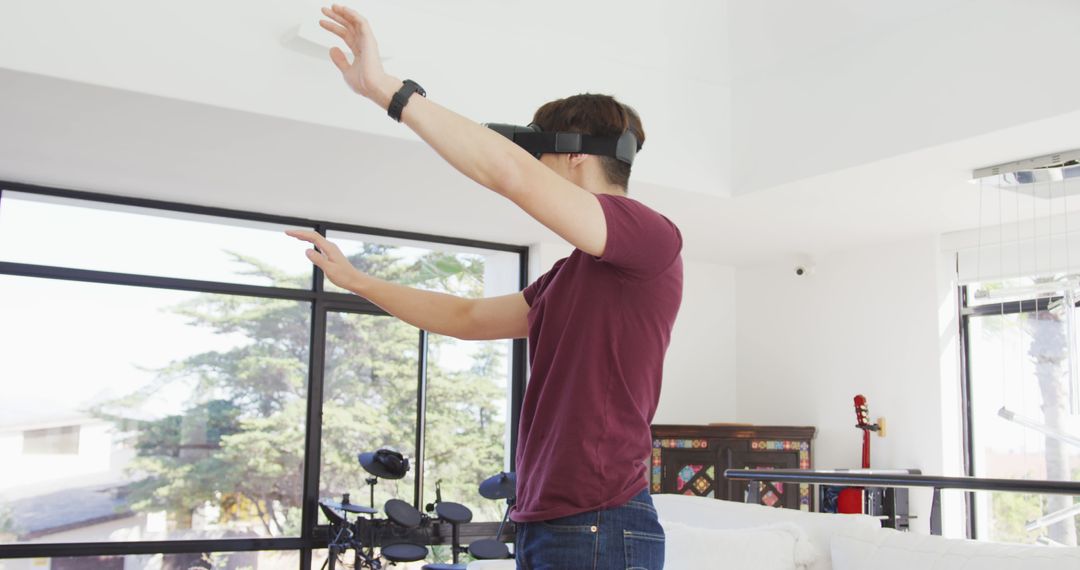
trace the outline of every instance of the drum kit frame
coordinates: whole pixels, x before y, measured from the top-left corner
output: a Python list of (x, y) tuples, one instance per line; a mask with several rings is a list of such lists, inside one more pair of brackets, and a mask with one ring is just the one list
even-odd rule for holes
[[(494, 537), (471, 541), (467, 548), (461, 545), (461, 527), (472, 520), (472, 511), (462, 504), (442, 500), (440, 482), (436, 482), (436, 501), (424, 509), (435, 516), (420, 512), (416, 507), (399, 499), (389, 499), (383, 507), (386, 518), (376, 518), (379, 511), (374, 505), (374, 487), (378, 479), (401, 479), (409, 469), (408, 460), (391, 450), (380, 450), (373, 453), (361, 453), (358, 458), (361, 465), (372, 477), (365, 480), (370, 488), (370, 507), (351, 503), (349, 494), (344, 494), (340, 501), (325, 499), (319, 501), (320, 508), (328, 521), (328, 554), (323, 569), (336, 570), (336, 565), (344, 561), (340, 558), (350, 550), (354, 553), (352, 568), (378, 570), (384, 568), (384, 559), (390, 564), (420, 561), (428, 556), (428, 544), (445, 544), (445, 526), (450, 525), (452, 564), (425, 564), (423, 570), (463, 570), (465, 566), (459, 563), (459, 556), (466, 552), (478, 559), (510, 558), (509, 550), (502, 540), (515, 494), (515, 473), (500, 473), (480, 483), (480, 495), (491, 500), (505, 499), (507, 503), (505, 514)], [(495, 523), (473, 523), (478, 526)]]

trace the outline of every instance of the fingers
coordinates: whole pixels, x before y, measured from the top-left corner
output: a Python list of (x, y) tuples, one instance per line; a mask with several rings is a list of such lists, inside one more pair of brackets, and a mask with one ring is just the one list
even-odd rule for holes
[(330, 58), (337, 68), (343, 73), (347, 72), (350, 68), (350, 64), (347, 57), (341, 49), (336, 47), (330, 49)]
[(320, 9), (324, 15), (343, 27), (353, 32), (350, 22), (342, 15), (328, 8), (324, 7)]
[(333, 12), (349, 22), (357, 32), (365, 32), (368, 25), (368, 23), (366, 19), (358, 13), (350, 8), (340, 5), (335, 4), (333, 7)]
[(332, 11), (326, 8), (322, 8), (322, 13), (333, 21), (320, 20), (320, 26), (340, 37), (349, 47), (354, 54), (358, 54), (360, 50), (360, 44), (357, 31), (351, 26), (349, 22), (339, 15)]
[(355, 53), (359, 50), (352, 32), (340, 25), (328, 20), (320, 20), (319, 23), (322, 28), (336, 35), (344, 41)]
[(328, 260), (327, 256), (319, 252), (314, 249), (309, 249), (305, 251), (305, 253), (308, 259), (315, 265), (321, 269), (325, 270), (326, 269), (325, 265)]
[(321, 235), (314, 231), (308, 230), (288, 230), (286, 234), (297, 239), (313, 244), (322, 251), (325, 251), (325, 246), (330, 243)]
[(303, 241), (312, 242), (316, 237), (321, 238), (322, 236), (316, 232), (309, 230), (287, 230), (285, 233), (290, 236)]
[(330, 8), (321, 8), (322, 13), (333, 22), (320, 22), (321, 26), (342, 38), (349, 47), (355, 56), (359, 56), (362, 50), (368, 51), (377, 58), (378, 52), (374, 36), (371, 32), (370, 26), (366, 19), (357, 12), (342, 5), (335, 4)]
[(332, 255), (336, 255), (340, 252), (335, 245), (317, 232), (306, 230), (287, 230), (286, 234), (297, 239), (311, 243), (329, 259)]

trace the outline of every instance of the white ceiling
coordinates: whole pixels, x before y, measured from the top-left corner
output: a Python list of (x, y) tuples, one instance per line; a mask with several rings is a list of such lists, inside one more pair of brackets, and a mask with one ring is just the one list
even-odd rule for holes
[[(1080, 53), (1080, 34), (1071, 33), (1080, 5), (1066, 0), (919, 0), (900, 4), (851, 0), (744, 2), (527, 2), (516, 0), (374, 0), (361, 4), (375, 25), (391, 71), (421, 80), (437, 100), (478, 120), (523, 121), (545, 100), (584, 90), (614, 93), (639, 108), (650, 139), (636, 164), (632, 194), (662, 210), (682, 226), (690, 259), (737, 265), (794, 253), (821, 254), (854, 246), (964, 229), (979, 223), (968, 173), (976, 167), (1080, 146), (1080, 77), (1064, 69), (1065, 54)], [(0, 178), (521, 244), (557, 239), (502, 200), (458, 176), (409, 133), (345, 89), (328, 63), (289, 48), (289, 34), (305, 17), (317, 17), (317, 3), (277, 0), (165, 4), (118, 0), (107, 3), (13, 0), (0, 9)]]

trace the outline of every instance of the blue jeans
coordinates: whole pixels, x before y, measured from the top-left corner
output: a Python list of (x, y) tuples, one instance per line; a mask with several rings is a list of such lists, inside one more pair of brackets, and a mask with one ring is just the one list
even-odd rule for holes
[(599, 511), (593, 511), (547, 521), (517, 524), (515, 547), (517, 568), (521, 570), (662, 570), (664, 561), (665, 537), (647, 488), (623, 506)]

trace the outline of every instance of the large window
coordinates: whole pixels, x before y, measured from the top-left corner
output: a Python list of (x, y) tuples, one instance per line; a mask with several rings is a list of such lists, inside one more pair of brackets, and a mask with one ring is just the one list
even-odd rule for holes
[[(1070, 319), (1080, 323), (1074, 303), (1067, 302), (1063, 294), (1044, 284), (1052, 280), (1024, 280), (974, 284), (965, 288), (964, 329), (967, 346), (967, 383), (970, 468), (974, 476), (999, 478), (1080, 481), (1080, 410), (1071, 410), (1073, 360), (1080, 358), (1074, 332), (1070, 334)], [(1080, 507), (1073, 507), (1074, 498), (1062, 495), (1029, 495), (1010, 493), (976, 493), (973, 507), (975, 536), (981, 539), (1009, 542), (1078, 544), (1077, 517)]]
[[(0, 409), (0, 441), (23, 437), (22, 455), (3, 453), (0, 489), (12, 519), (7, 530), (14, 542), (83, 542), (209, 538), (228, 533), (233, 536), (299, 536), (311, 305), (307, 302), (0, 275), (0, 298), (3, 393)], [(27, 435), (56, 433), (36, 438), (35, 453), (27, 454)], [(62, 438), (64, 431), (74, 431), (78, 438)]]
[[(367, 503), (370, 489), (356, 454), (387, 447), (403, 452), (413, 466), (407, 478), (375, 484), (376, 508), (393, 496), (421, 507), (433, 501), (437, 482), (445, 499), (470, 505), (479, 521), (500, 520), (500, 506), (480, 498), (476, 486), (484, 478), (512, 466), (514, 406), (524, 383), (524, 342), (462, 342), (421, 331), (392, 317), (365, 300), (335, 288), (303, 258), (306, 245), (283, 235), (286, 228), (307, 227), (325, 232), (364, 271), (413, 286), (473, 297), (507, 294), (523, 287), (524, 248), (245, 213), (0, 183), (0, 465), (0, 559), (2, 568), (136, 568), (197, 567), (308, 568), (318, 547), (316, 499), (350, 493), (354, 502)], [(159, 554), (146, 554), (145, 541), (154, 541)]]

